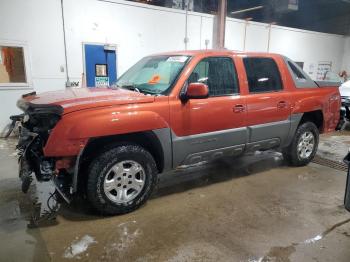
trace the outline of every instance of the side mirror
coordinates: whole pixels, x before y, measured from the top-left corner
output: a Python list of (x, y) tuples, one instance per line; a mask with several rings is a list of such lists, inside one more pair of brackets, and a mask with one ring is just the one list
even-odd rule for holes
[(190, 83), (187, 88), (187, 89), (183, 95), (181, 96), (182, 100), (195, 99), (203, 99), (208, 97), (209, 95), (209, 91), (208, 86), (202, 83)]

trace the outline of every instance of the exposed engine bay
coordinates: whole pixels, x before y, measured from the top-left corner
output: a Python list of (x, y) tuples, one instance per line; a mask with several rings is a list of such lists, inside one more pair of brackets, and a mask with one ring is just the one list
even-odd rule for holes
[(25, 194), (27, 192), (33, 180), (33, 173), (38, 182), (51, 181), (55, 184), (57, 190), (68, 203), (69, 201), (67, 195), (62, 192), (66, 190), (65, 183), (68, 176), (64, 176), (63, 172), (67, 172), (62, 170), (57, 169), (56, 164), (57, 159), (50, 157), (45, 157), (43, 151), (51, 131), (60, 119), (63, 112), (63, 107), (56, 105), (35, 105), (22, 99), (18, 101), (17, 105), (24, 113), (20, 115), (14, 116), (11, 117), (20, 121), (19, 130), (19, 140), (17, 145), (19, 166), (19, 176), (22, 181), (22, 190)]

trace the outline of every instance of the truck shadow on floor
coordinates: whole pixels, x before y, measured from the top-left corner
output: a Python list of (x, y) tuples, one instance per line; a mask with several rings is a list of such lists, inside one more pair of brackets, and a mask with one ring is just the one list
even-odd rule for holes
[[(280, 153), (273, 151), (267, 151), (265, 152), (259, 152), (239, 158), (225, 158), (216, 160), (212, 162), (184, 168), (180, 168), (170, 172), (159, 175), (159, 182), (157, 187), (152, 195), (150, 200), (173, 194), (185, 192), (200, 187), (204, 187), (242, 177), (251, 175), (270, 170), (277, 167), (287, 168)], [(69, 221), (77, 221), (92, 220), (102, 218), (89, 204), (86, 200), (81, 197), (74, 199), (71, 204), (61, 203), (59, 208), (56, 208), (52, 194), (55, 188), (47, 182), (39, 183), (33, 183), (29, 192), (32, 196), (28, 197), (19, 191), (19, 180), (13, 181), (12, 178), (7, 189), (4, 183), (2, 193), (6, 193), (7, 203), (9, 195), (13, 196), (12, 202), (18, 203), (18, 214), (21, 220), (28, 220), (28, 227), (38, 227), (53, 226), (57, 224), (56, 217), (58, 215)]]
[[(185, 192), (196, 188), (209, 186), (213, 184), (223, 182), (242, 177), (251, 175), (270, 170), (277, 167), (287, 168), (280, 153), (273, 151), (267, 151), (265, 152), (257, 152), (251, 155), (247, 155), (241, 158), (227, 158), (219, 159), (209, 163), (205, 163), (195, 166), (180, 168), (170, 172), (161, 174), (159, 176), (159, 182), (157, 187), (151, 197), (150, 200), (174, 194)], [(61, 216), (68, 220), (76, 221), (103, 218), (90, 207), (87, 201), (81, 198), (77, 198), (70, 204), (63, 204), (58, 213)]]

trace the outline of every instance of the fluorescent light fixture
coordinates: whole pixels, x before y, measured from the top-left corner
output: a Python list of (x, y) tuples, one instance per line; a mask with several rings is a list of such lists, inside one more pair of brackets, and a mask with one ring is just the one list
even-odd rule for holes
[(236, 14), (252, 11), (261, 9), (265, 6), (257, 6), (255, 7), (250, 8), (234, 11), (230, 13), (232, 14)]

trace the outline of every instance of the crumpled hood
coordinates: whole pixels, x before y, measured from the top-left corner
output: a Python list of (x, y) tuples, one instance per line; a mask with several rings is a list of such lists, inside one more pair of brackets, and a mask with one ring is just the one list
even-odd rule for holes
[(154, 102), (154, 97), (140, 93), (119, 88), (114, 89), (104, 88), (67, 88), (66, 90), (47, 92), (31, 96), (25, 98), (26, 102), (29, 102), (34, 105), (60, 105), (64, 110), (64, 114), (78, 110), (89, 108), (98, 107), (117, 105), (140, 103), (145, 103)]

